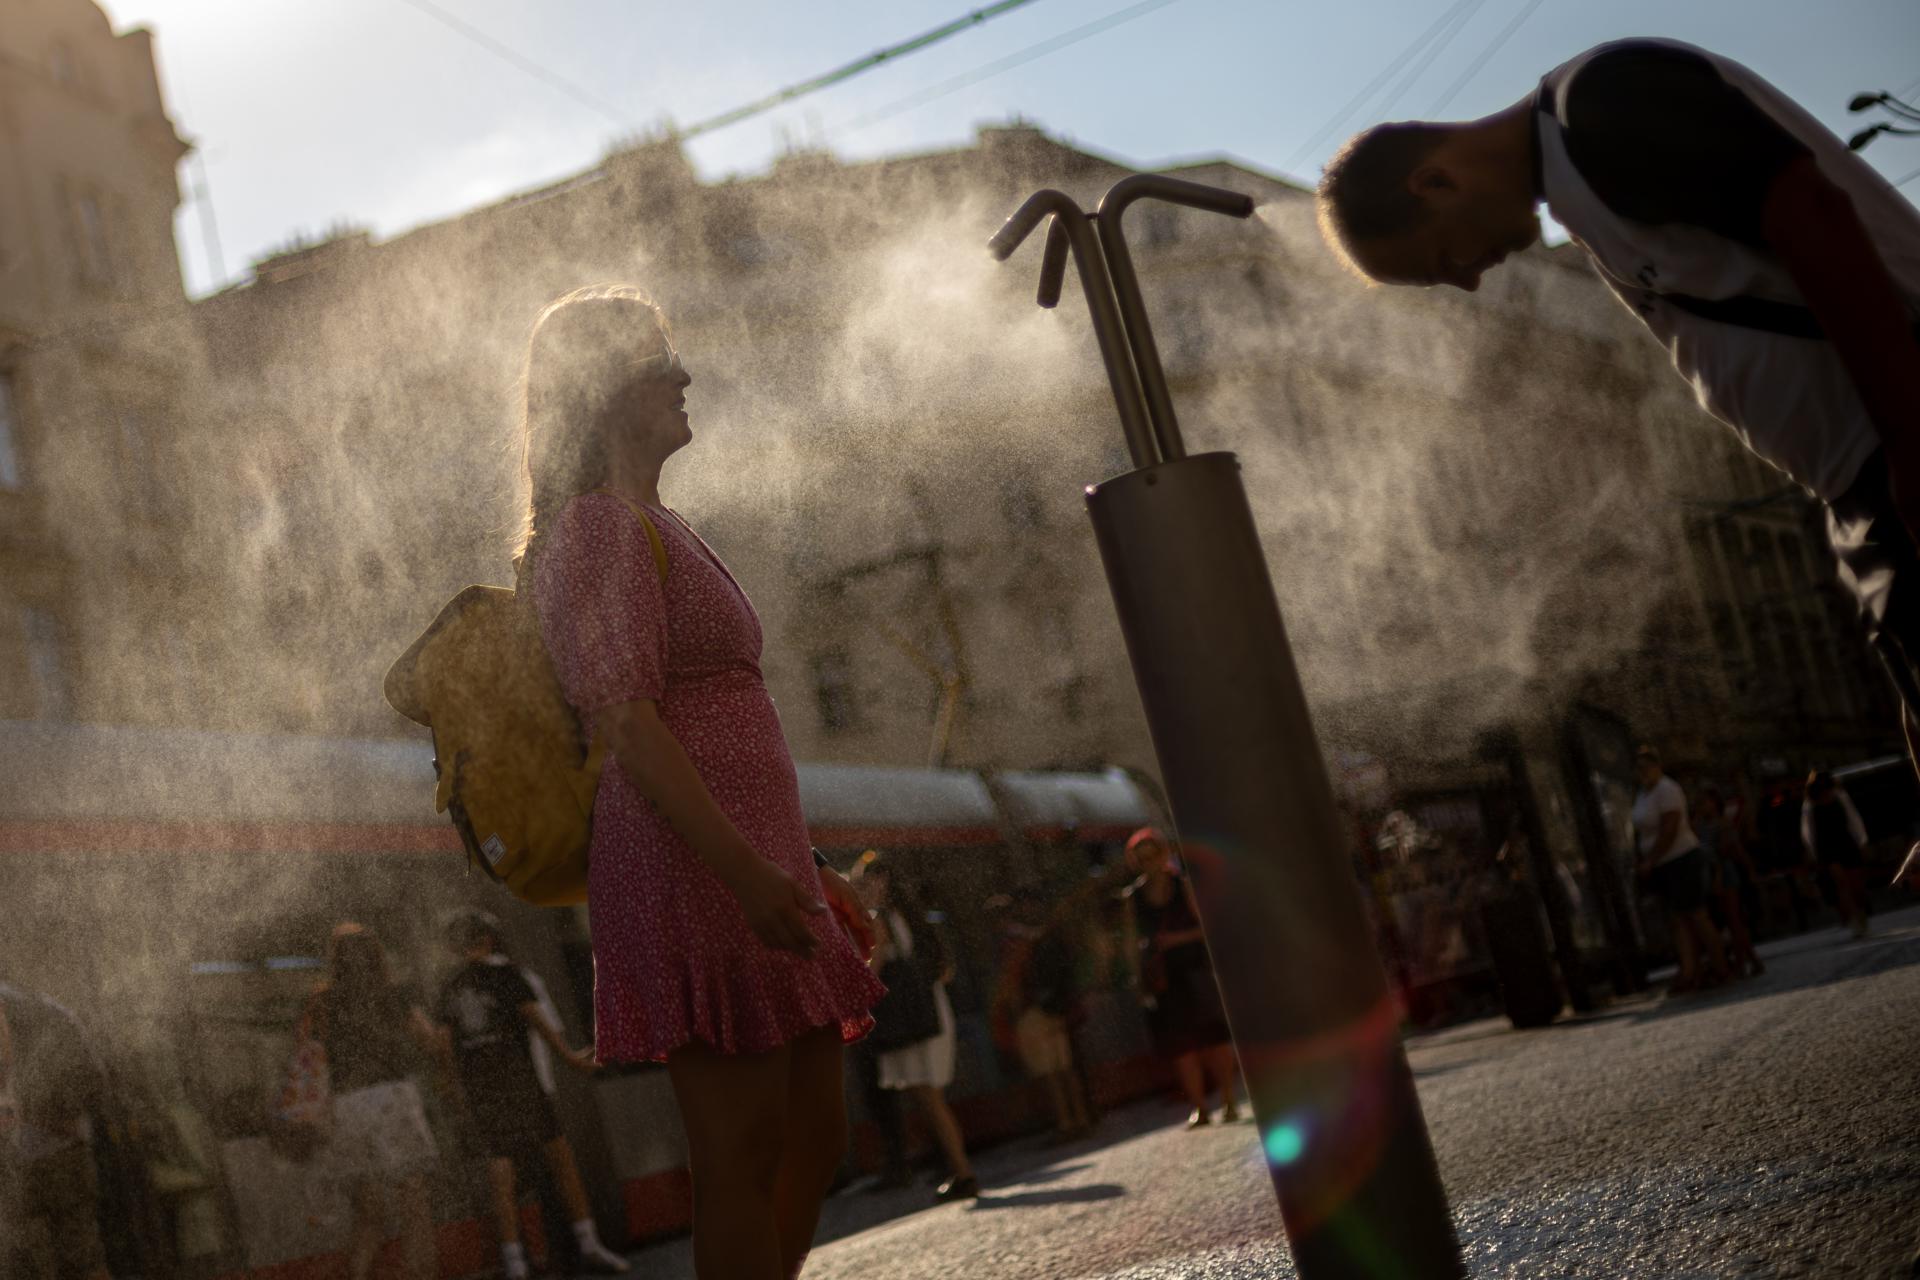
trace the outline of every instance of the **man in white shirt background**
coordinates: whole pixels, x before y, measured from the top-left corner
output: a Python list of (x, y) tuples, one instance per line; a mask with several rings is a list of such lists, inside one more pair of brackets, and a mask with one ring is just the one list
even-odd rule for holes
[(1687, 800), (1679, 784), (1665, 775), (1659, 754), (1649, 745), (1636, 750), (1635, 762), (1640, 788), (1631, 811), (1638, 855), (1636, 866), (1641, 881), (1659, 897), (1667, 909), (1680, 972), (1668, 990), (1673, 994), (1724, 984), (1728, 973), (1720, 937), (1707, 909), (1711, 869), (1689, 821)]

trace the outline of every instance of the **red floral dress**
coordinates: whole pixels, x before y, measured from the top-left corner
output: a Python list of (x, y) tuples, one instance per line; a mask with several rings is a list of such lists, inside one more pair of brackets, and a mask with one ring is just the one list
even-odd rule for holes
[[(571, 501), (548, 536), (536, 569), (535, 597), (545, 642), (565, 695), (590, 729), (596, 711), (631, 700), (652, 699), (722, 810), (751, 845), (820, 896), (793, 762), (760, 669), (762, 628), (748, 598), (718, 558), (678, 516), (664, 508), (647, 508), (666, 548), (668, 569), (663, 589), (643, 526), (622, 500), (612, 494), (589, 493)], [(676, 1048), (697, 1040), (728, 1054), (766, 1052), (813, 1028), (834, 1025), (849, 1043), (872, 1027), (868, 1009), (884, 991), (830, 912), (811, 918), (821, 944), (810, 958), (770, 948), (754, 937), (735, 898), (608, 755), (599, 781), (590, 854), (589, 911), (595, 967), (595, 1050), (601, 1062), (661, 1061)]]

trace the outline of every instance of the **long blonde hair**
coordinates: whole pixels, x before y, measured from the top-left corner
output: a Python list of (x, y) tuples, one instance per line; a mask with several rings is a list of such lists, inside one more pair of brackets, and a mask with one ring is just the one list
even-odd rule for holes
[(602, 425), (604, 403), (618, 390), (620, 371), (634, 356), (638, 326), (644, 323), (671, 340), (665, 315), (646, 291), (633, 285), (603, 284), (576, 289), (548, 303), (533, 323), (520, 385), (522, 465), (528, 487), (528, 504), (515, 544), (515, 557), (530, 566), (529, 554), (553, 517), (574, 497), (607, 481), (608, 444)]

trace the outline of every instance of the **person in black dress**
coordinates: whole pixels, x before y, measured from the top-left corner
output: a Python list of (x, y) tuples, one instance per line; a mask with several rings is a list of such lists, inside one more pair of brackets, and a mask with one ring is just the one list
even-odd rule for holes
[(1142, 995), (1155, 1052), (1171, 1060), (1180, 1085), (1192, 1108), (1187, 1127), (1196, 1128), (1210, 1124), (1208, 1080), (1218, 1089), (1223, 1105), (1220, 1120), (1228, 1124), (1239, 1118), (1236, 1100), (1237, 1065), (1225, 1015), (1189, 885), (1174, 862), (1171, 849), (1157, 831), (1145, 827), (1129, 838), (1126, 858), (1140, 876), (1127, 890), (1139, 941)]

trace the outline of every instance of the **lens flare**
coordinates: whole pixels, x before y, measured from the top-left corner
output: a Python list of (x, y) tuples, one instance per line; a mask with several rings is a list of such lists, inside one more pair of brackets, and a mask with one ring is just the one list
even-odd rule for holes
[(1263, 1145), (1268, 1159), (1273, 1165), (1283, 1167), (1295, 1161), (1304, 1151), (1306, 1142), (1304, 1130), (1295, 1121), (1282, 1121), (1267, 1132), (1264, 1138)]

